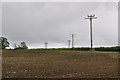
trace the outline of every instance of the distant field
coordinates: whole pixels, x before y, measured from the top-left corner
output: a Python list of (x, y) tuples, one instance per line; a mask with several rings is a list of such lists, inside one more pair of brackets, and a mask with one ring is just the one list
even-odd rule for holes
[(2, 72), (2, 77), (5, 78), (114, 78), (118, 77), (118, 53), (116, 52), (107, 52), (81, 51), (58, 50), (19, 50), (3, 50), (2, 53), (2, 63), (3, 67)]

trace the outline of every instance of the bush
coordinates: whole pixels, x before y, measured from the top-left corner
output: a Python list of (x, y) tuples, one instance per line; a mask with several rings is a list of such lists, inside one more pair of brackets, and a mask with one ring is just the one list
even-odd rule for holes
[(120, 51), (120, 46), (115, 46), (117, 47), (103, 47), (95, 48), (96, 51)]

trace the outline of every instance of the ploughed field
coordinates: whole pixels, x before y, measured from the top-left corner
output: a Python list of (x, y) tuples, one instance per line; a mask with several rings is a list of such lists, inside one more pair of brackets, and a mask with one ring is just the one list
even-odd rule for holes
[(118, 55), (120, 55), (118, 52), (105, 52), (87, 51), (81, 51), (63, 50), (3, 50), (2, 53), (2, 77), (5, 78), (117, 78), (118, 76)]

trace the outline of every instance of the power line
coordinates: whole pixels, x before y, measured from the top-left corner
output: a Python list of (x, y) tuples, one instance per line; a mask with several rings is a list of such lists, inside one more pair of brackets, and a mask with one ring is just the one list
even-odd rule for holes
[(87, 15), (87, 18), (84, 19), (89, 19), (90, 21), (90, 37), (91, 47), (91, 51), (93, 47), (93, 43), (92, 34), (92, 21), (93, 19), (97, 19), (97, 17), (95, 17), (95, 14), (90, 14), (92, 15)]

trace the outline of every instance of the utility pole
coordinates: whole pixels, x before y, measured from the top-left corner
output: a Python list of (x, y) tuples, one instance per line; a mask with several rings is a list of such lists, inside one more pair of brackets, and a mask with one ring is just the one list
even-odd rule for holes
[(68, 48), (70, 48), (70, 44), (71, 40), (68, 40)]
[(17, 44), (14, 44), (14, 49), (18, 48), (17, 47)]
[(92, 34), (92, 21), (93, 19), (97, 19), (97, 16), (96, 18), (94, 13), (92, 16), (92, 13), (91, 15), (87, 15), (87, 18), (84, 19), (89, 19), (90, 21), (90, 37), (91, 47), (91, 51), (93, 47), (93, 43)]
[(47, 49), (48, 42), (47, 44), (47, 42), (43, 43), (45, 44), (45, 49)]
[(76, 34), (71, 34), (72, 40), (72, 48), (74, 48), (74, 35)]

